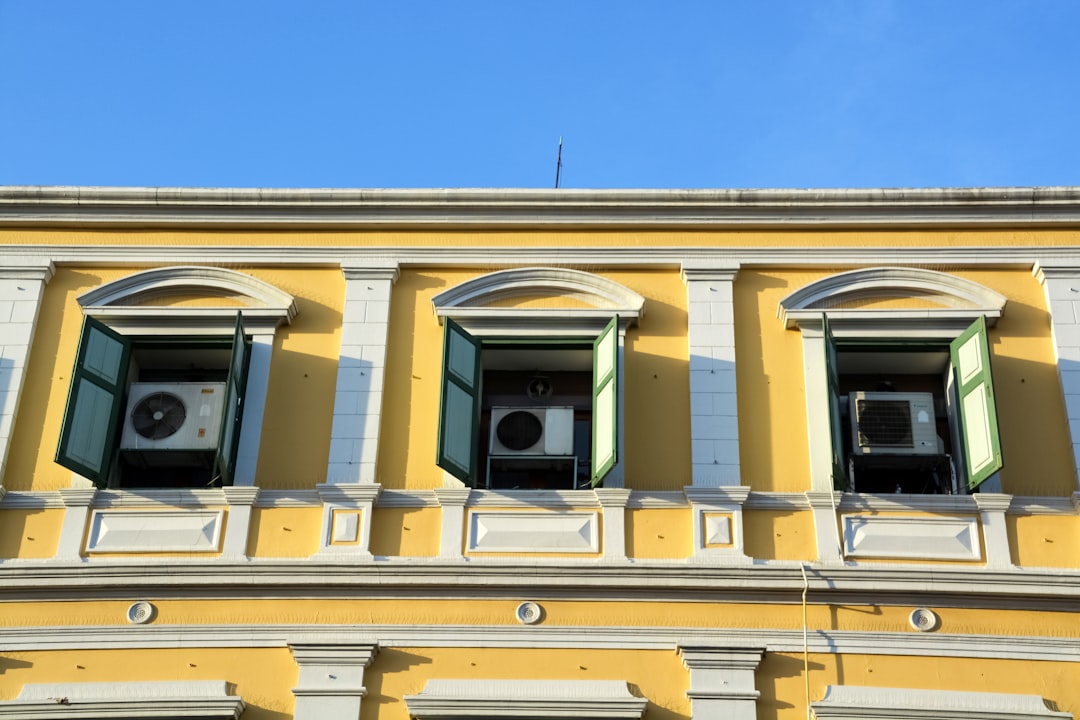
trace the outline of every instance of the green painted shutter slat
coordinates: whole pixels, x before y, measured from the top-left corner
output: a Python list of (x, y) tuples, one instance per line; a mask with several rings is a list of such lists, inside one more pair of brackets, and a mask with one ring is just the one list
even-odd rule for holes
[(991, 370), (987, 328), (984, 316), (980, 317), (949, 345), (958, 398), (958, 414), (965, 459), (965, 474), (968, 488), (973, 490), (1003, 467), (1003, 462)]
[(236, 459), (246, 391), (248, 368), (250, 360), (250, 341), (244, 336), (242, 314), (237, 315), (226, 385), (226, 391), (221, 428), (215, 462), (215, 484), (232, 485), (235, 474)]
[(844, 491), (848, 485), (843, 452), (843, 439), (840, 408), (839, 378), (837, 356), (837, 343), (830, 329), (827, 316), (823, 314), (822, 318), (827, 382), (828, 404), (832, 462), (832, 481), (835, 490)]
[(618, 316), (614, 316), (593, 343), (593, 389), (591, 485), (596, 487), (617, 462), (618, 405)]
[(124, 398), (131, 347), (131, 341), (92, 318), (88, 317), (84, 320), (55, 461), (91, 480), (100, 488), (107, 485)]
[(479, 431), (481, 343), (450, 319), (446, 317), (444, 327), (443, 366), (438, 433), (437, 465), (471, 487), (476, 484)]

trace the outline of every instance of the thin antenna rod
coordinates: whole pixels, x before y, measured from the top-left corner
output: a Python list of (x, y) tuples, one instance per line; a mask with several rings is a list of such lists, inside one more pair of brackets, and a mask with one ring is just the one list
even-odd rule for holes
[(558, 189), (560, 184), (561, 166), (561, 156), (563, 141), (560, 135), (558, 147), (557, 164), (555, 183), (555, 188)]

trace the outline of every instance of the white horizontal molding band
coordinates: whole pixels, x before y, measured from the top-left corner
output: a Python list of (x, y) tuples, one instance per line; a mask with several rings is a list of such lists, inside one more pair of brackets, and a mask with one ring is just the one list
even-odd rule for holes
[(334, 267), (393, 263), (402, 269), (409, 266), (450, 266), (479, 268), (516, 267), (531, 265), (585, 266), (591, 269), (622, 266), (679, 269), (688, 264), (717, 263), (736, 264), (740, 267), (861, 267), (887, 265), (939, 266), (952, 264), (1026, 269), (1054, 262), (1080, 264), (1080, 246), (930, 246), (926, 247), (896, 246), (853, 248), (839, 246), (785, 247), (618, 246), (519, 247), (508, 257), (504, 247), (402, 246), (233, 246), (47, 245), (0, 246), (0, 264), (29, 254), (56, 265), (103, 266), (144, 266), (148, 264), (213, 264), (309, 266)]
[(9, 226), (89, 226), (100, 225), (248, 227), (463, 227), (494, 224), (524, 226), (617, 226), (760, 227), (917, 225), (971, 226), (1004, 225), (1049, 226), (1080, 221), (1080, 189), (1071, 187), (1031, 188), (823, 189), (794, 190), (778, 189), (615, 190), (611, 189), (349, 189), (124, 188), (11, 186), (0, 188), (0, 223)]
[[(376, 644), (381, 648), (400, 647), (567, 649), (675, 650), (684, 645), (761, 648), (771, 652), (801, 652), (804, 636), (801, 630), (681, 627), (609, 627), (488, 625), (285, 625), (166, 625), (155, 625), (7, 627), (0, 641), (0, 652), (84, 649), (133, 649), (191, 647), (225, 648), (286, 647), (297, 638), (326, 637), (339, 644)], [(813, 653), (950, 657), (1076, 662), (1080, 661), (1080, 638), (871, 631), (812, 631), (807, 638), (809, 650)]]
[(1033, 569), (931, 564), (802, 565), (796, 562), (764, 562), (746, 566), (696, 560), (607, 562), (599, 558), (475, 556), (465, 559), (409, 558), (401, 562), (346, 559), (247, 559), (184, 557), (92, 557), (87, 560), (17, 560), (0, 562), (0, 597), (44, 600), (77, 592), (82, 599), (98, 599), (137, 587), (139, 595), (200, 597), (226, 599), (273, 596), (279, 592), (302, 592), (313, 597), (447, 598), (536, 596), (541, 587), (546, 596), (577, 600), (678, 601), (705, 590), (717, 601), (796, 603), (803, 586), (803, 570), (809, 575), (809, 603), (914, 605), (935, 604), (944, 607), (1013, 607), (1021, 599), (1029, 610), (1073, 608), (1080, 593), (1080, 569)]
[[(229, 495), (238, 489), (232, 487), (229, 492), (220, 489), (179, 489), (127, 491), (119, 490), (99, 490), (94, 495), (93, 508), (147, 507), (178, 508), (225, 507), (237, 500)], [(836, 505), (841, 512), (871, 511), (892, 512), (977, 513), (979, 509), (972, 496), (954, 495), (880, 495), (835, 493)], [(594, 491), (482, 491), (472, 490), (466, 503), (470, 507), (592, 509), (601, 507)], [(1080, 501), (1073, 496), (1053, 497), (1013, 496), (1008, 509), (1008, 514), (1031, 515), (1077, 515)], [(253, 506), (263, 508), (320, 506), (322, 501), (318, 490), (264, 490), (250, 487), (257, 494)], [(743, 505), (743, 510), (810, 510), (811, 506), (806, 493), (783, 492), (779, 493), (751, 492)], [(36, 509), (65, 507), (59, 491), (7, 491), (0, 500), (0, 509)], [(376, 508), (440, 507), (434, 490), (394, 490), (382, 489), (376, 501)], [(684, 491), (631, 491), (626, 507), (630, 509), (666, 509), (690, 507)]]

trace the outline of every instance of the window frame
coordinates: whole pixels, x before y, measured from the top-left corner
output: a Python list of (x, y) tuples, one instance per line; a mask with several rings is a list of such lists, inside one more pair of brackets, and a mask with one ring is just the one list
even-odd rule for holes
[[(811, 491), (831, 491), (835, 490), (834, 451), (829, 393), (828, 344), (825, 333), (826, 313), (829, 333), (838, 340), (860, 340), (900, 344), (923, 341), (953, 342), (981, 317), (987, 328), (992, 327), (1005, 311), (1006, 297), (982, 285), (948, 273), (908, 267), (876, 267), (835, 274), (806, 285), (779, 301), (777, 313), (784, 328), (800, 330), (803, 347), (803, 361), (811, 482)], [(937, 306), (928, 308), (846, 308), (845, 303), (876, 298), (910, 297), (933, 300)]]
[[(471, 334), (451, 318), (444, 320), (443, 357), (436, 464), (468, 487), (477, 486), (480, 465), (484, 459), (479, 456), (483, 370), (482, 357), (485, 339)], [(590, 486), (596, 488), (618, 463), (622, 400), (619, 317), (614, 315), (592, 341), (591, 363), (592, 375)], [(529, 345), (539, 340), (551, 341), (552, 338), (519, 338), (521, 345)], [(500, 347), (513, 346), (506, 338), (496, 336), (486, 340), (497, 341)], [(460, 457), (461, 451), (468, 447), (469, 458)], [(455, 397), (468, 401), (468, 405), (452, 401)]]
[[(573, 269), (545, 267), (525, 267), (501, 270), (472, 278), (432, 297), (433, 311), (441, 325), (448, 320), (483, 343), (484, 339), (520, 340), (522, 344), (541, 343), (557, 338), (562, 339), (596, 342), (608, 326), (614, 327), (611, 346), (614, 356), (610, 369), (615, 383), (615, 407), (613, 461), (622, 456), (624, 371), (623, 356), (625, 333), (644, 313), (644, 298), (628, 288), (601, 276)], [(523, 296), (538, 298), (572, 298), (581, 305), (573, 307), (514, 307), (512, 302)], [(604, 477), (605, 487), (623, 487), (622, 465), (615, 460)], [(448, 475), (461, 483), (466, 481), (447, 470)], [(441, 448), (437, 453), (437, 461), (442, 455)], [(442, 446), (441, 427), (438, 442)], [(442, 403), (440, 398), (440, 420), (442, 416)]]
[[(234, 436), (235, 449), (222, 466), (235, 486), (254, 486), (274, 337), (279, 326), (290, 324), (298, 312), (294, 297), (266, 282), (237, 271), (208, 266), (175, 265), (156, 268), (131, 274), (87, 291), (76, 298), (87, 322), (91, 321), (128, 340), (196, 342), (201, 339), (232, 340), (235, 348), (238, 329), (237, 313), (242, 313), (243, 332), (250, 349), (244, 362), (230, 357), (230, 368), (238, 364), (246, 369), (236, 381), (236, 389), (245, 388), (243, 399), (234, 406), (235, 417), (240, 419)], [(230, 298), (232, 302), (224, 306), (193, 306), (160, 304), (160, 300), (174, 295)], [(120, 428), (118, 418), (112, 428)], [(65, 422), (70, 411), (65, 408)], [(72, 470), (85, 477), (79, 469)]]
[[(147, 338), (143, 336), (124, 336), (91, 316), (85, 316), (55, 458), (57, 463), (87, 478), (98, 488), (109, 488), (115, 479), (112, 472), (117, 456), (131, 382), (128, 377), (133, 355)], [(251, 341), (244, 331), (243, 312), (235, 313), (235, 322), (231, 340), (219, 437), (211, 470), (214, 485), (229, 486), (233, 484), (247, 385)], [(113, 370), (115, 378), (112, 382), (89, 366), (91, 342), (96, 333), (118, 346), (119, 353)], [(96, 469), (74, 457), (71, 452), (73, 440), (87, 423), (105, 429), (98, 439), (100, 446), (96, 449), (101, 458)], [(97, 417), (79, 422), (75, 420), (84, 396), (82, 390), (87, 384), (113, 395), (107, 418)], [(197, 346), (202, 339), (212, 343), (214, 338), (195, 338), (188, 341)], [(120, 483), (115, 486), (120, 489), (132, 489), (140, 486)]]

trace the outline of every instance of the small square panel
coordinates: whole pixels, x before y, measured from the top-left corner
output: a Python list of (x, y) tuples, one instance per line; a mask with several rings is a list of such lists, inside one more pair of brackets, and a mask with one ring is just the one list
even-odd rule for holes
[(729, 547), (733, 545), (732, 530), (733, 517), (731, 513), (717, 513), (703, 512), (702, 516), (703, 530), (702, 534), (704, 547)]
[(333, 517), (331, 539), (331, 545), (339, 545), (358, 544), (360, 538), (359, 533), (361, 512), (356, 510), (333, 510)]

